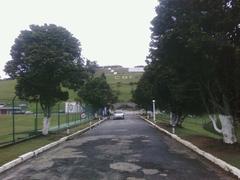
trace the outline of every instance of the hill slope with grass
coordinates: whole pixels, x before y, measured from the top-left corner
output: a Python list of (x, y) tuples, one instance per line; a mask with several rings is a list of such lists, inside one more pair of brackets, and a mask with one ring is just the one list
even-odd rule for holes
[(120, 67), (99, 67), (96, 73), (98, 75), (104, 73), (107, 79), (107, 81), (113, 90), (117, 92), (119, 102), (127, 102), (131, 101), (132, 97), (132, 91), (135, 90), (137, 83), (141, 77), (143, 73), (139, 72), (128, 72), (128, 68)]
[(16, 81), (14, 80), (0, 80), (0, 99), (9, 100), (7, 99), (12, 99), (15, 95), (15, 89)]
[[(113, 90), (117, 92), (119, 102), (127, 102), (131, 101), (132, 97), (132, 93), (131, 93), (136, 87), (136, 85), (143, 73), (133, 72), (128, 72), (128, 68), (120, 67), (121, 66), (117, 66), (115, 67), (111, 67), (111, 70), (109, 70), (109, 67), (102, 67), (98, 68), (96, 74), (99, 75), (103, 73), (104, 73), (107, 79), (107, 81), (110, 85)], [(0, 80), (0, 100), (11, 100), (15, 95), (15, 89), (16, 81), (14, 80)], [(71, 100), (75, 100), (73, 99), (77, 98), (77, 94), (73, 91), (68, 89), (69, 95), (69, 99)]]
[[(13, 98), (15, 95), (15, 90), (16, 80), (0, 80), (0, 100), (9, 100), (13, 99)], [(73, 99), (77, 98), (77, 94), (74, 91), (64, 88), (65, 91), (66, 89), (69, 93), (69, 99), (71, 100), (75, 100)]]

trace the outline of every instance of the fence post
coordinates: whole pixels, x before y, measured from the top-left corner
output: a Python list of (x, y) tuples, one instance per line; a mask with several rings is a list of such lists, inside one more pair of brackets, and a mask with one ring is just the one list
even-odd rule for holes
[(38, 101), (36, 101), (36, 108), (35, 121), (35, 133), (37, 133), (38, 127)]
[(60, 127), (60, 104), (58, 102), (58, 130)]
[(69, 127), (69, 110), (67, 116), (68, 116), (67, 120), (68, 120), (67, 124), (68, 123), (67, 127), (68, 125), (68, 129)]
[(82, 112), (80, 110), (79, 115), (79, 125), (81, 122), (81, 114)]
[(77, 110), (75, 113), (75, 126), (77, 122)]
[(15, 100), (16, 96), (14, 96), (14, 98), (12, 100), (12, 125), (13, 139), (13, 143), (15, 143)]

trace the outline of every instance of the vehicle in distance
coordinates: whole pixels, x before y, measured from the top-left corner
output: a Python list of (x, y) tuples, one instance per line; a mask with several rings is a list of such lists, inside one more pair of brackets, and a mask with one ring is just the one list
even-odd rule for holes
[(113, 115), (113, 119), (124, 119), (124, 114), (122, 110), (117, 110), (115, 111), (114, 111)]

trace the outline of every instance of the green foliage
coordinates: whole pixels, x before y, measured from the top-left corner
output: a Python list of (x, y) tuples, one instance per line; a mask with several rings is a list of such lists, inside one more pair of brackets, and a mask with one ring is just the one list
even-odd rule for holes
[(105, 75), (103, 74), (102, 76), (98, 77), (94, 77), (89, 79), (85, 84), (79, 91), (78, 93), (79, 97), (81, 97), (86, 104), (91, 105), (94, 109), (95, 111), (106, 106), (115, 102), (116, 102), (117, 98), (115, 94), (113, 92), (111, 88), (107, 82), (106, 79)]
[(91, 61), (87, 59), (86, 62), (85, 68), (88, 73), (89, 73), (92, 78), (93, 76), (96, 72), (98, 67), (98, 65), (96, 61)]
[(11, 50), (11, 55), (13, 59), (6, 64), (5, 71), (9, 76), (17, 79), (16, 94), (20, 99), (24, 99), (30, 101), (34, 101), (39, 100), (42, 108), (47, 116), (50, 116), (50, 108), (55, 105), (55, 103), (61, 100), (68, 100), (68, 92), (62, 90), (61, 85), (77, 90), (76, 89), (85, 82), (83, 81), (87, 76), (83, 68), (83, 61), (80, 56), (81, 54), (80, 44), (78, 40), (72, 36), (72, 34), (64, 28), (53, 25), (45, 25), (43, 26), (31, 25), (29, 30), (23, 30), (16, 40)]
[(203, 113), (205, 108), (211, 113), (216, 113), (229, 114), (238, 119), (239, 113), (240, 86), (238, 82), (240, 75), (239, 49), (240, 31), (239, 19), (240, 15), (240, 1), (232, 0), (223, 1), (219, 0), (215, 1), (199, 0), (187, 1), (189, 0), (162, 0), (156, 9), (157, 15), (152, 22), (152, 40), (150, 46), (150, 53), (148, 63), (146, 70), (147, 81), (152, 83), (152, 97), (156, 98), (159, 109), (168, 110), (180, 114), (196, 114)]
[(153, 99), (153, 95), (152, 90), (153, 92), (153, 86), (151, 82), (149, 81), (148, 77), (149, 73), (147, 72), (145, 72), (138, 83), (136, 88), (133, 92), (132, 90), (133, 101), (141, 107), (147, 110), (151, 108), (152, 101)]

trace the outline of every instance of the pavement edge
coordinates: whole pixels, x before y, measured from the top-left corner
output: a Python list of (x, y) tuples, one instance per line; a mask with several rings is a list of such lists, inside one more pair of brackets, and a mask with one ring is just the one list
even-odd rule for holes
[(196, 146), (194, 145), (190, 142), (183, 139), (176, 135), (171, 133), (155, 124), (142, 116), (139, 117), (144, 120), (162, 132), (163, 132), (171, 137), (185, 146), (189, 148), (198, 154), (202, 156), (212, 162), (226, 171), (229, 172), (238, 177), (239, 180), (240, 178), (240, 169), (236, 168), (238, 167), (233, 166), (222, 160), (216, 157), (209, 153), (202, 150)]
[(35, 157), (39, 154), (44, 152), (68, 140), (73, 138), (73, 137), (77, 135), (82, 134), (87, 131), (98, 125), (99, 125), (107, 119), (103, 119), (93, 124), (92, 125), (90, 121), (90, 125), (87, 127), (74, 133), (64, 137), (56, 141), (39, 148), (33, 151), (31, 151), (27, 153), (21, 155), (17, 158), (0, 166), (0, 174), (22, 163), (31, 158)]

